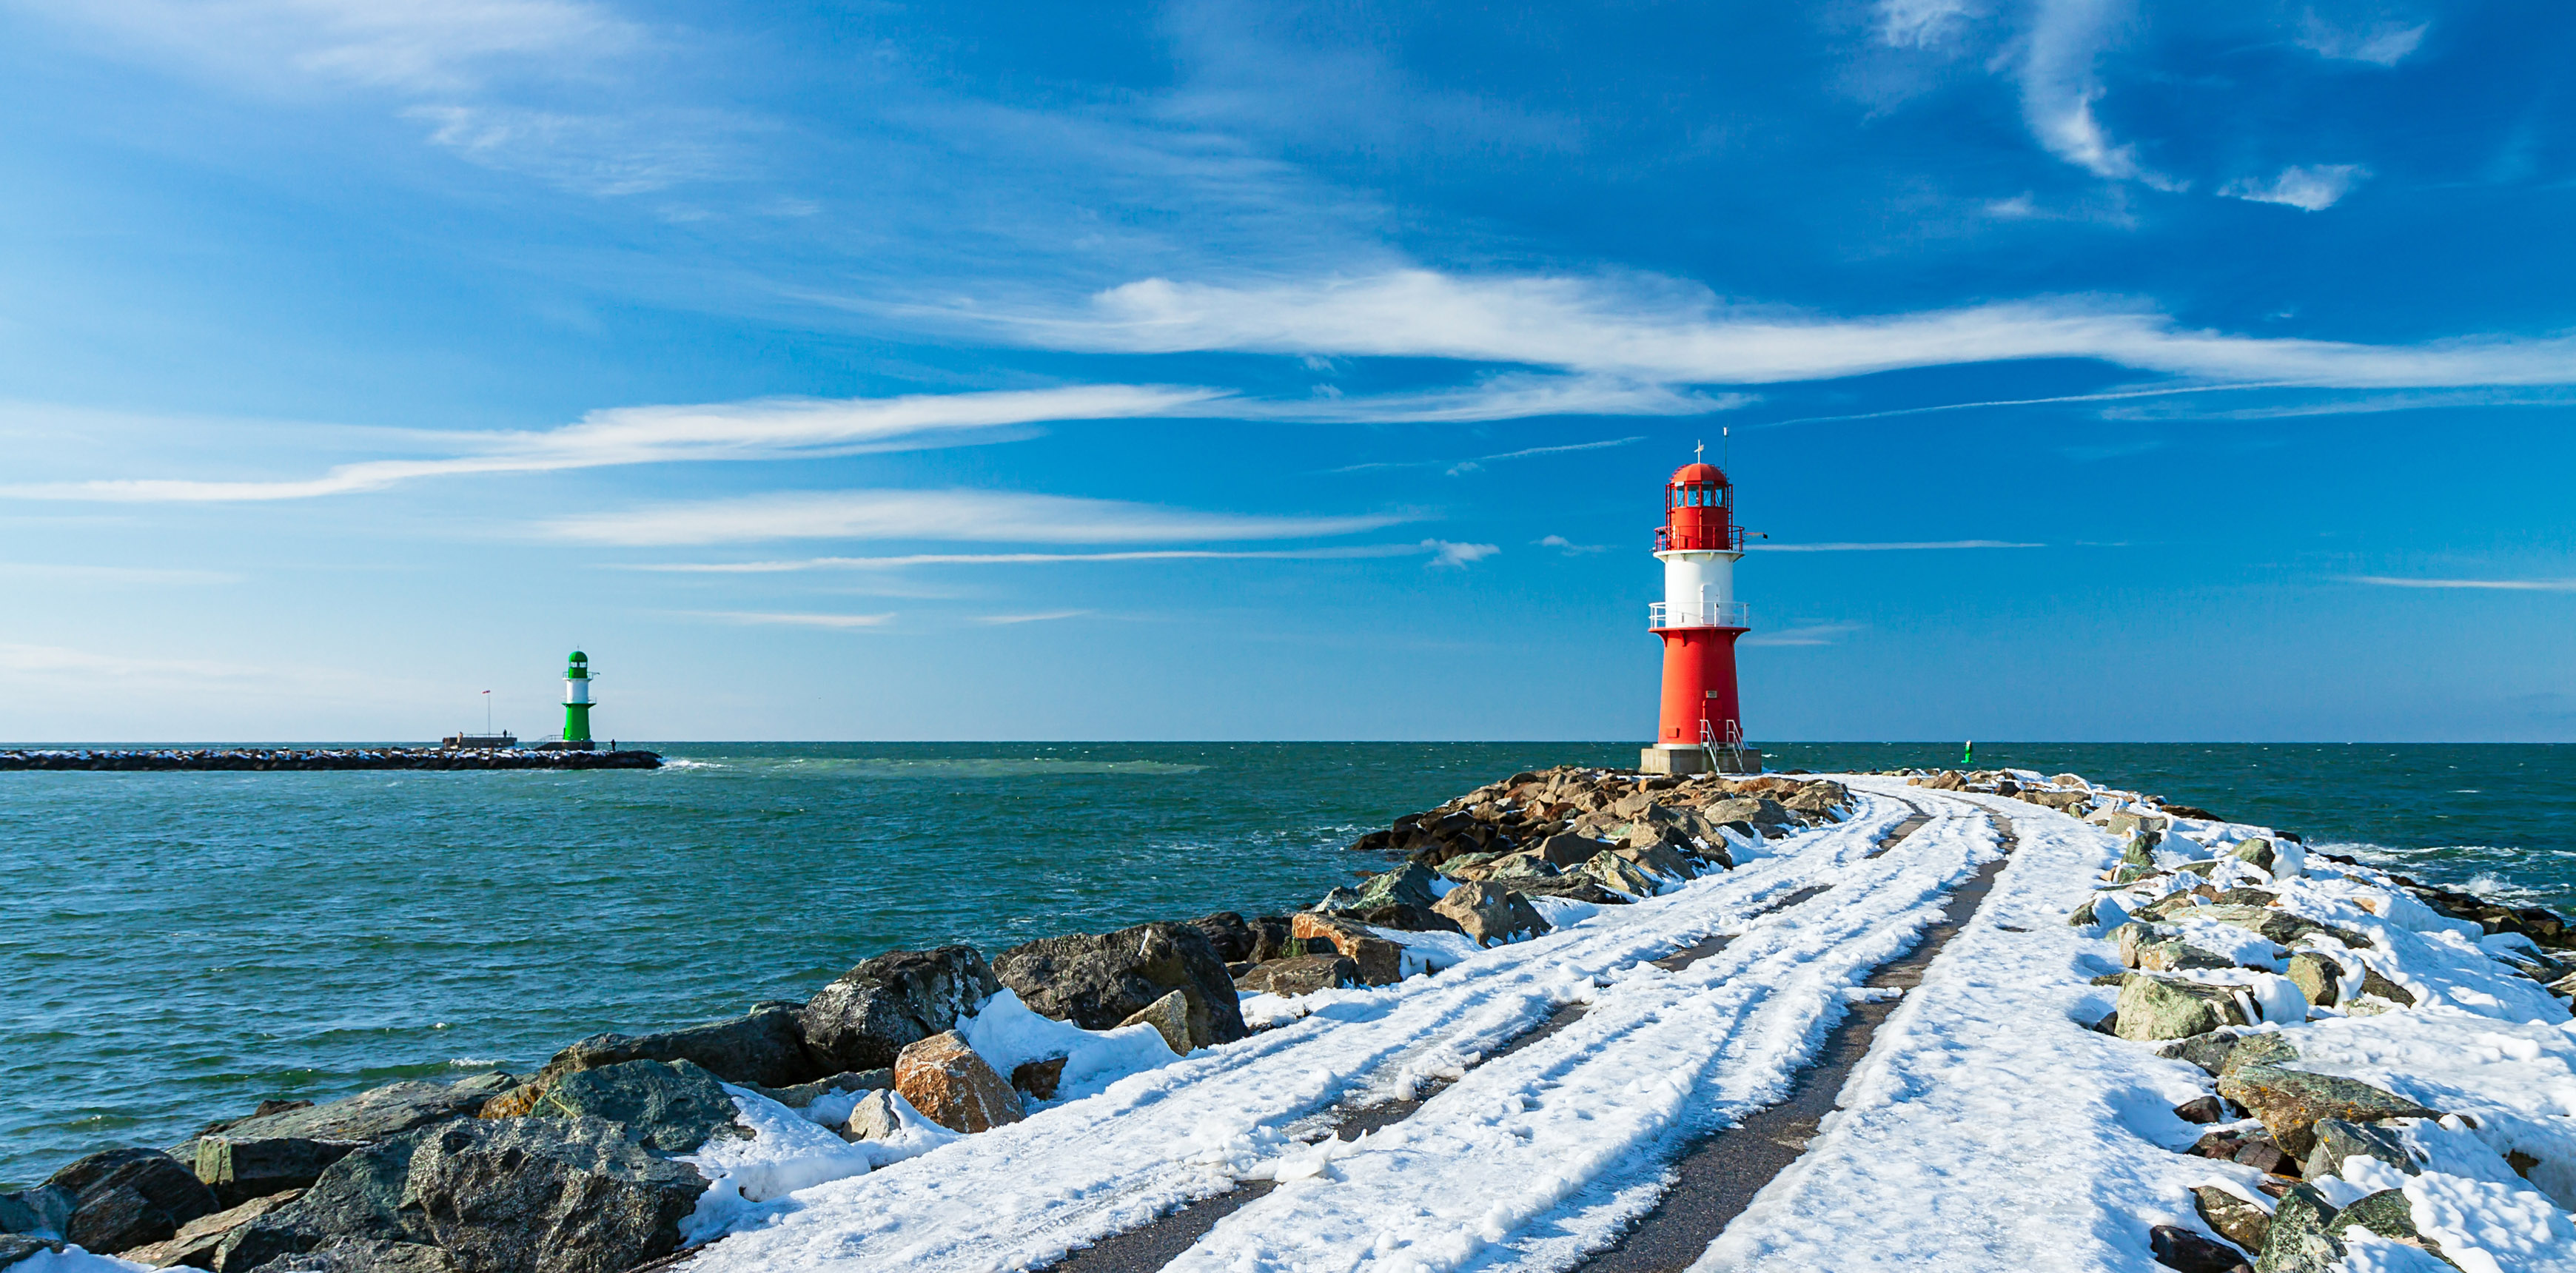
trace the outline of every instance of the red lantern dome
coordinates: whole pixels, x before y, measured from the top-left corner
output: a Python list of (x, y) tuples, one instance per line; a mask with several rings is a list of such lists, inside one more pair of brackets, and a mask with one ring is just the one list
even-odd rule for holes
[(1722, 469), (1703, 463), (1692, 463), (1677, 470), (1667, 484), (1667, 523), (1657, 531), (1657, 551), (1680, 550), (1742, 551), (1743, 530), (1732, 523), (1732, 487)]

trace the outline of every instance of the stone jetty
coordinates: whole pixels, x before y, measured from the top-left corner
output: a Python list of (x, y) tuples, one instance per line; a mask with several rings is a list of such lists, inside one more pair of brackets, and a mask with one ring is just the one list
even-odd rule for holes
[(642, 750), (455, 749), (422, 747), (377, 747), (373, 748), (51, 749), (0, 750), (0, 771), (308, 771), (367, 770), (541, 770), (652, 769), (662, 766), (660, 754)]
[[(980, 1208), (947, 1223), (1028, 1224), (1071, 1237), (1011, 1267), (1051, 1265), (1076, 1246), (1144, 1224), (1182, 1223), (1230, 1170), (1270, 1186), (1339, 1180), (1332, 1156), (1359, 1150), (1338, 1126), (1385, 1127), (1591, 1007), (1603, 1031), (1632, 1011), (1640, 1029), (1690, 1008), (1681, 972), (1761, 924), (1771, 946), (1814, 931), (1812, 969), (1848, 946), (1855, 980), (1890, 959), (1855, 913), (1955, 888), (1968, 915), (2007, 859), (2030, 865), (2042, 821), (2068, 869), (2042, 878), (2081, 906), (1986, 924), (1984, 938), (2081, 944), (2080, 959), (2051, 956), (2072, 1021), (2012, 1011), (2007, 1043), (2063, 1027), (2062, 1047), (2109, 1049), (2209, 1081), (2174, 1117), (2207, 1133), (2152, 1152), (2214, 1173), (2185, 1216), (2149, 1213), (2125, 1240), (2169, 1268), (2322, 1272), (2368, 1232), (2432, 1250), (2391, 1195), (2320, 1181), (2420, 1168), (2397, 1129), (2457, 1117), (2370, 1082), (2306, 1070), (2283, 1022), (2363, 1020), (2416, 1010), (2438, 992), (2416, 947), (2367, 920), (2479, 935), (2454, 942), (2542, 995), (2576, 995), (2566, 919), (2370, 872), (2313, 870), (2295, 834), (2226, 824), (2154, 798), (2016, 770), (1735, 778), (1563, 768), (1513, 775), (1359, 838), (1354, 882), (1291, 914), (1220, 914), (1045, 938), (993, 953), (962, 944), (874, 955), (802, 1000), (763, 1002), (726, 1021), (576, 1040), (532, 1073), (395, 1083), (331, 1102), (275, 1101), (210, 1122), (177, 1145), (105, 1148), (0, 1201), (0, 1267), (70, 1246), (142, 1267), (190, 1266), (225, 1273), (616, 1273), (677, 1265), (778, 1268), (757, 1241), (794, 1239), (758, 1207), (942, 1148), (953, 1170), (974, 1170), (973, 1145), (992, 1144), (1009, 1188), (1116, 1203), (1121, 1192), (1050, 1184), (1047, 1134), (1086, 1168), (1144, 1144), (1202, 1191), (1134, 1204), (1099, 1222)], [(1360, 1109), (1325, 1094), (1307, 1143), (1235, 1141), (1182, 1098), (1272, 1099), (1321, 1072), (1285, 1047), (1385, 1027), (1409, 994), (1485, 984), (1471, 970), (1516, 949), (1544, 956), (1511, 992), (1525, 1016), (1410, 1068), (1392, 1100)], [(1589, 924), (1595, 917), (1677, 915), (1741, 877), (1751, 892), (1666, 928)], [(1663, 1097), (1670, 1074), (1637, 1073), (1612, 1104), (1571, 1115), (1578, 1126)], [(910, 1212), (881, 1197), (862, 1204), (866, 1230), (892, 1233)], [(1833, 1004), (1897, 994), (1826, 978)], [(2526, 1154), (2511, 1169), (2539, 1181), (2569, 1165)], [(1122, 1085), (1168, 1071), (1175, 1086), (1144, 1100)], [(1885, 873), (1879, 897), (1831, 893), (1872, 873)], [(1114, 1090), (1090, 1124), (1064, 1107)], [(1671, 1045), (1712, 1046), (1703, 1030), (1675, 1027)], [(1590, 965), (1580, 943), (1598, 929), (1610, 944)], [(1613, 1012), (1609, 997), (1632, 991), (1653, 1002)], [(1438, 1154), (1491, 1182), (1516, 1176)], [(1399, 1051), (1363, 1040), (1354, 1053), (1380, 1059)], [(854, 1257), (817, 1267), (895, 1267)]]

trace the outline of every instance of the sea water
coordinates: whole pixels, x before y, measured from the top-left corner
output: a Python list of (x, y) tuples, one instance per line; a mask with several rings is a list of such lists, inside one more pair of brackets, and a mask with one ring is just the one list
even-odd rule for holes
[[(859, 960), (884, 951), (966, 940), (990, 952), (1037, 937), (1229, 910), (1292, 910), (1383, 861), (1342, 851), (1358, 834), (1522, 768), (1634, 764), (1636, 747), (1605, 744), (699, 744), (655, 744), (673, 763), (657, 772), (0, 773), (0, 1189), (33, 1182), (79, 1154), (116, 1145), (168, 1145), (272, 1096), (325, 1100), (396, 1079), (532, 1069), (569, 1040), (604, 1029), (635, 1032), (716, 1019), (770, 998), (802, 998)], [(2576, 901), (2576, 746), (1977, 745), (1975, 764), (2082, 773), (2245, 820), (2270, 823), (2431, 880), (2564, 908)], [(1775, 768), (1957, 764), (1959, 744), (1790, 744), (1770, 748)]]

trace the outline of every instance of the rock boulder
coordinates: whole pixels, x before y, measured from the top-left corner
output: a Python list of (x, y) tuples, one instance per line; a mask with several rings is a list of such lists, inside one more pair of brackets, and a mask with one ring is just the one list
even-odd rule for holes
[(800, 1013), (803, 1005), (767, 1002), (739, 1018), (678, 1030), (634, 1036), (611, 1033), (594, 1035), (575, 1042), (551, 1059), (543, 1072), (549, 1074), (602, 1068), (634, 1061), (691, 1062), (725, 1082), (773, 1088), (790, 1087), (820, 1077), (808, 1053)]
[(1551, 928), (1522, 895), (1491, 882), (1471, 882), (1458, 885), (1434, 908), (1457, 923), (1463, 933), (1483, 946), (1507, 942), (1548, 932)]
[(1152, 923), (1098, 935), (1080, 934), (1043, 939), (1006, 950), (996, 959), (993, 973), (1034, 1011), (1094, 1030), (1110, 1029), (1174, 990), (1182, 992), (1189, 1005), (1190, 1037), (1200, 1046), (1234, 1041), (1247, 1035), (1224, 960), (1199, 930), (1182, 924)]
[(511, 1087), (509, 1075), (490, 1074), (452, 1084), (421, 1081), (397, 1082), (323, 1105), (299, 1104), (231, 1123), (198, 1138), (187, 1152), (195, 1173), (226, 1206), (313, 1184), (325, 1168), (358, 1145), (374, 1143), (424, 1127), (473, 1116)]
[(2249, 1064), (2234, 1067), (2219, 1079), (2219, 1093), (2260, 1119), (2284, 1152), (2303, 1161), (2316, 1147), (2315, 1126), (2320, 1119), (2337, 1119), (2349, 1123), (2370, 1123), (2392, 1118), (2440, 1118), (2440, 1113), (2400, 1096), (2350, 1078), (2290, 1070), (2267, 1064)]
[(916, 1042), (905, 1049), (895, 1064), (895, 1092), (931, 1121), (954, 1131), (972, 1133), (1020, 1120), (1025, 1113), (1016, 1091), (953, 1030)]
[(2113, 1033), (2133, 1041), (2179, 1039), (2249, 1022), (2233, 994), (2225, 989), (2138, 973), (2123, 978)]
[(45, 1184), (69, 1199), (70, 1213), (60, 1236), (93, 1253), (110, 1254), (171, 1239), (182, 1225), (220, 1210), (214, 1193), (176, 1159), (158, 1150), (130, 1148), (91, 1154), (58, 1171)]
[(713, 1074), (694, 1063), (640, 1060), (559, 1075), (545, 1090), (529, 1117), (608, 1121), (624, 1126), (642, 1146), (667, 1154), (685, 1154), (699, 1149), (712, 1135), (746, 1135), (735, 1125), (736, 1107)]
[(1003, 986), (980, 952), (967, 945), (952, 945), (928, 951), (893, 951), (862, 963), (820, 990), (801, 1012), (801, 1024), (815, 1074), (888, 1068), (905, 1046), (953, 1028), (960, 1017), (973, 1014)]
[(431, 1243), (449, 1252), (461, 1273), (620, 1273), (675, 1251), (680, 1244), (679, 1223), (693, 1211), (708, 1182), (695, 1168), (649, 1153), (618, 1124), (588, 1117), (455, 1122), (424, 1132), (410, 1168), (408, 1199)]
[(1393, 985), (1402, 978), (1402, 947), (1345, 918), (1303, 911), (1293, 918), (1292, 933), (1295, 940), (1305, 942), (1309, 954), (1330, 951), (1350, 960), (1358, 970), (1361, 985)]
[(1267, 993), (1287, 997), (1309, 994), (1324, 989), (1364, 985), (1359, 965), (1348, 957), (1329, 952), (1281, 959), (1259, 964), (1236, 980), (1237, 992), (1245, 994)]

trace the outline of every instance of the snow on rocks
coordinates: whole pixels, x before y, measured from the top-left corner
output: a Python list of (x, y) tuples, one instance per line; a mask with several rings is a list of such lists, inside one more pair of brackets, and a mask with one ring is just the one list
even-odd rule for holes
[[(1544, 935), (1475, 953), (1439, 974), (1380, 988), (1325, 990), (1302, 998), (1299, 1018), (1120, 1080), (1095, 1096), (1042, 1109), (1023, 1121), (956, 1141), (895, 1169), (834, 1181), (783, 1200), (759, 1222), (708, 1246), (690, 1265), (695, 1271), (904, 1268), (925, 1271), (1030, 1267), (1256, 1176), (1292, 1175), (1332, 1151), (1320, 1142), (1335, 1106), (1417, 1096), (1427, 1083), (1472, 1074), (1475, 1064), (1571, 1001), (1595, 1000), (1626, 979), (1675, 980), (1643, 964), (1713, 934), (1751, 929), (1763, 910), (1811, 886), (1843, 880), (1910, 809), (1879, 800), (1844, 822), (1781, 841), (1772, 856)], [(1839, 1003), (1844, 982), (1828, 967), (1803, 984), (1819, 1012)], [(1625, 1104), (1633, 1084), (1673, 1086), (1649, 1067), (1628, 1069), (1608, 1093)], [(1802, 1039), (1813, 1024), (1787, 1013), (1772, 1030)], [(1767, 1034), (1766, 1054), (1785, 1045)]]

